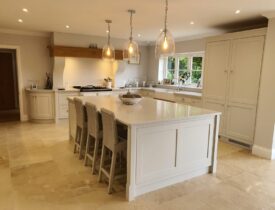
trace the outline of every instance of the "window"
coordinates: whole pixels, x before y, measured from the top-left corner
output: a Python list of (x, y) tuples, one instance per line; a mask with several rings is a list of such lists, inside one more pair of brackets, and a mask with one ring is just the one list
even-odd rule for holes
[(188, 85), (196, 87), (199, 85), (201, 86), (201, 81), (203, 69), (203, 61), (204, 53), (201, 52), (197, 53), (192, 53), (178, 54), (174, 56), (162, 58), (160, 60), (161, 65), (159, 65), (159, 80), (168, 79), (174, 82), (174, 84), (178, 84), (179, 81), (179, 83), (184, 85)]

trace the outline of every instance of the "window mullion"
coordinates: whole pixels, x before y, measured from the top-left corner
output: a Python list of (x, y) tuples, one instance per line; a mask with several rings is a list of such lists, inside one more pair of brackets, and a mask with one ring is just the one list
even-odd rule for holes
[(175, 73), (174, 77), (178, 83), (179, 79), (179, 57), (175, 57)]

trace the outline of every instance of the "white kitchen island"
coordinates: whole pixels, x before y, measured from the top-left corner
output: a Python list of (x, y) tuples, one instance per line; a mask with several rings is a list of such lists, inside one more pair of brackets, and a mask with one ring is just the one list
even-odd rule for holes
[[(90, 102), (96, 105), (99, 111), (102, 107), (115, 113), (117, 120), (128, 126), (127, 166), (127, 173), (126, 196), (127, 200), (133, 200), (136, 196), (186, 180), (199, 175), (216, 172), (218, 136), (219, 127), (220, 113), (196, 107), (147, 98), (144, 98), (139, 104), (133, 105), (123, 105), (117, 96), (86, 96), (80, 97), (83, 101), (83, 103)], [(73, 115), (73, 110), (71, 107), (69, 115), (70, 121), (76, 120)], [(74, 129), (74, 123), (70, 122), (70, 129)]]

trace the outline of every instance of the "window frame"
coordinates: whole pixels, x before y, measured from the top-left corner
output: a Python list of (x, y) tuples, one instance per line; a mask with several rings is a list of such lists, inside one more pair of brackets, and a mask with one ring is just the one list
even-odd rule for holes
[[(200, 51), (198, 52), (192, 52), (182, 53), (178, 53), (172, 56), (161, 57), (159, 60), (159, 68), (158, 72), (161, 73), (157, 76), (160, 81), (166, 78), (167, 78), (168, 66), (168, 57), (172, 57), (175, 58), (175, 63), (174, 78), (177, 82), (179, 79), (179, 73), (180, 71), (179, 66), (179, 62), (180, 58), (185, 57), (189, 58), (188, 59), (188, 66), (187, 71), (191, 72), (190, 73), (189, 81), (184, 85), (193, 85), (197, 83), (192, 83), (192, 75), (193, 71), (201, 71), (201, 87), (203, 83), (204, 62), (205, 57), (205, 53), (204, 51)], [(202, 57), (202, 66), (201, 70), (194, 70), (193, 67), (193, 57)], [(160, 64), (161, 62), (161, 66)]]

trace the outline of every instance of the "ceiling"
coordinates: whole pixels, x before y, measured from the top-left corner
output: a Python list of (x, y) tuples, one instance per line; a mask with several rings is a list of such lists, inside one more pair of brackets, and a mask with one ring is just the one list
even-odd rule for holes
[[(118, 38), (128, 38), (129, 34), (129, 17), (127, 10), (130, 8), (137, 10), (133, 20), (134, 24), (134, 39), (142, 41), (152, 41), (156, 39), (163, 25), (164, 13), (164, 0), (19, 0), (0, 0), (0, 28), (48, 32), (60, 32), (106, 36), (106, 28), (105, 19), (111, 19), (113, 22), (111, 26), (111, 36)], [(168, 23), (168, 28), (176, 39), (181, 39), (219, 33), (253, 25), (262, 24), (267, 21), (261, 17), (263, 13), (275, 10), (275, 0), (169, 0)], [(27, 8), (30, 12), (24, 13), (21, 8)], [(240, 14), (235, 14), (235, 10), (240, 10)], [(23, 23), (19, 23), (18, 19), (22, 19)], [(64, 26), (70, 25), (68, 29)], [(193, 21), (193, 26), (189, 23)], [(141, 34), (140, 38), (137, 34)]]

